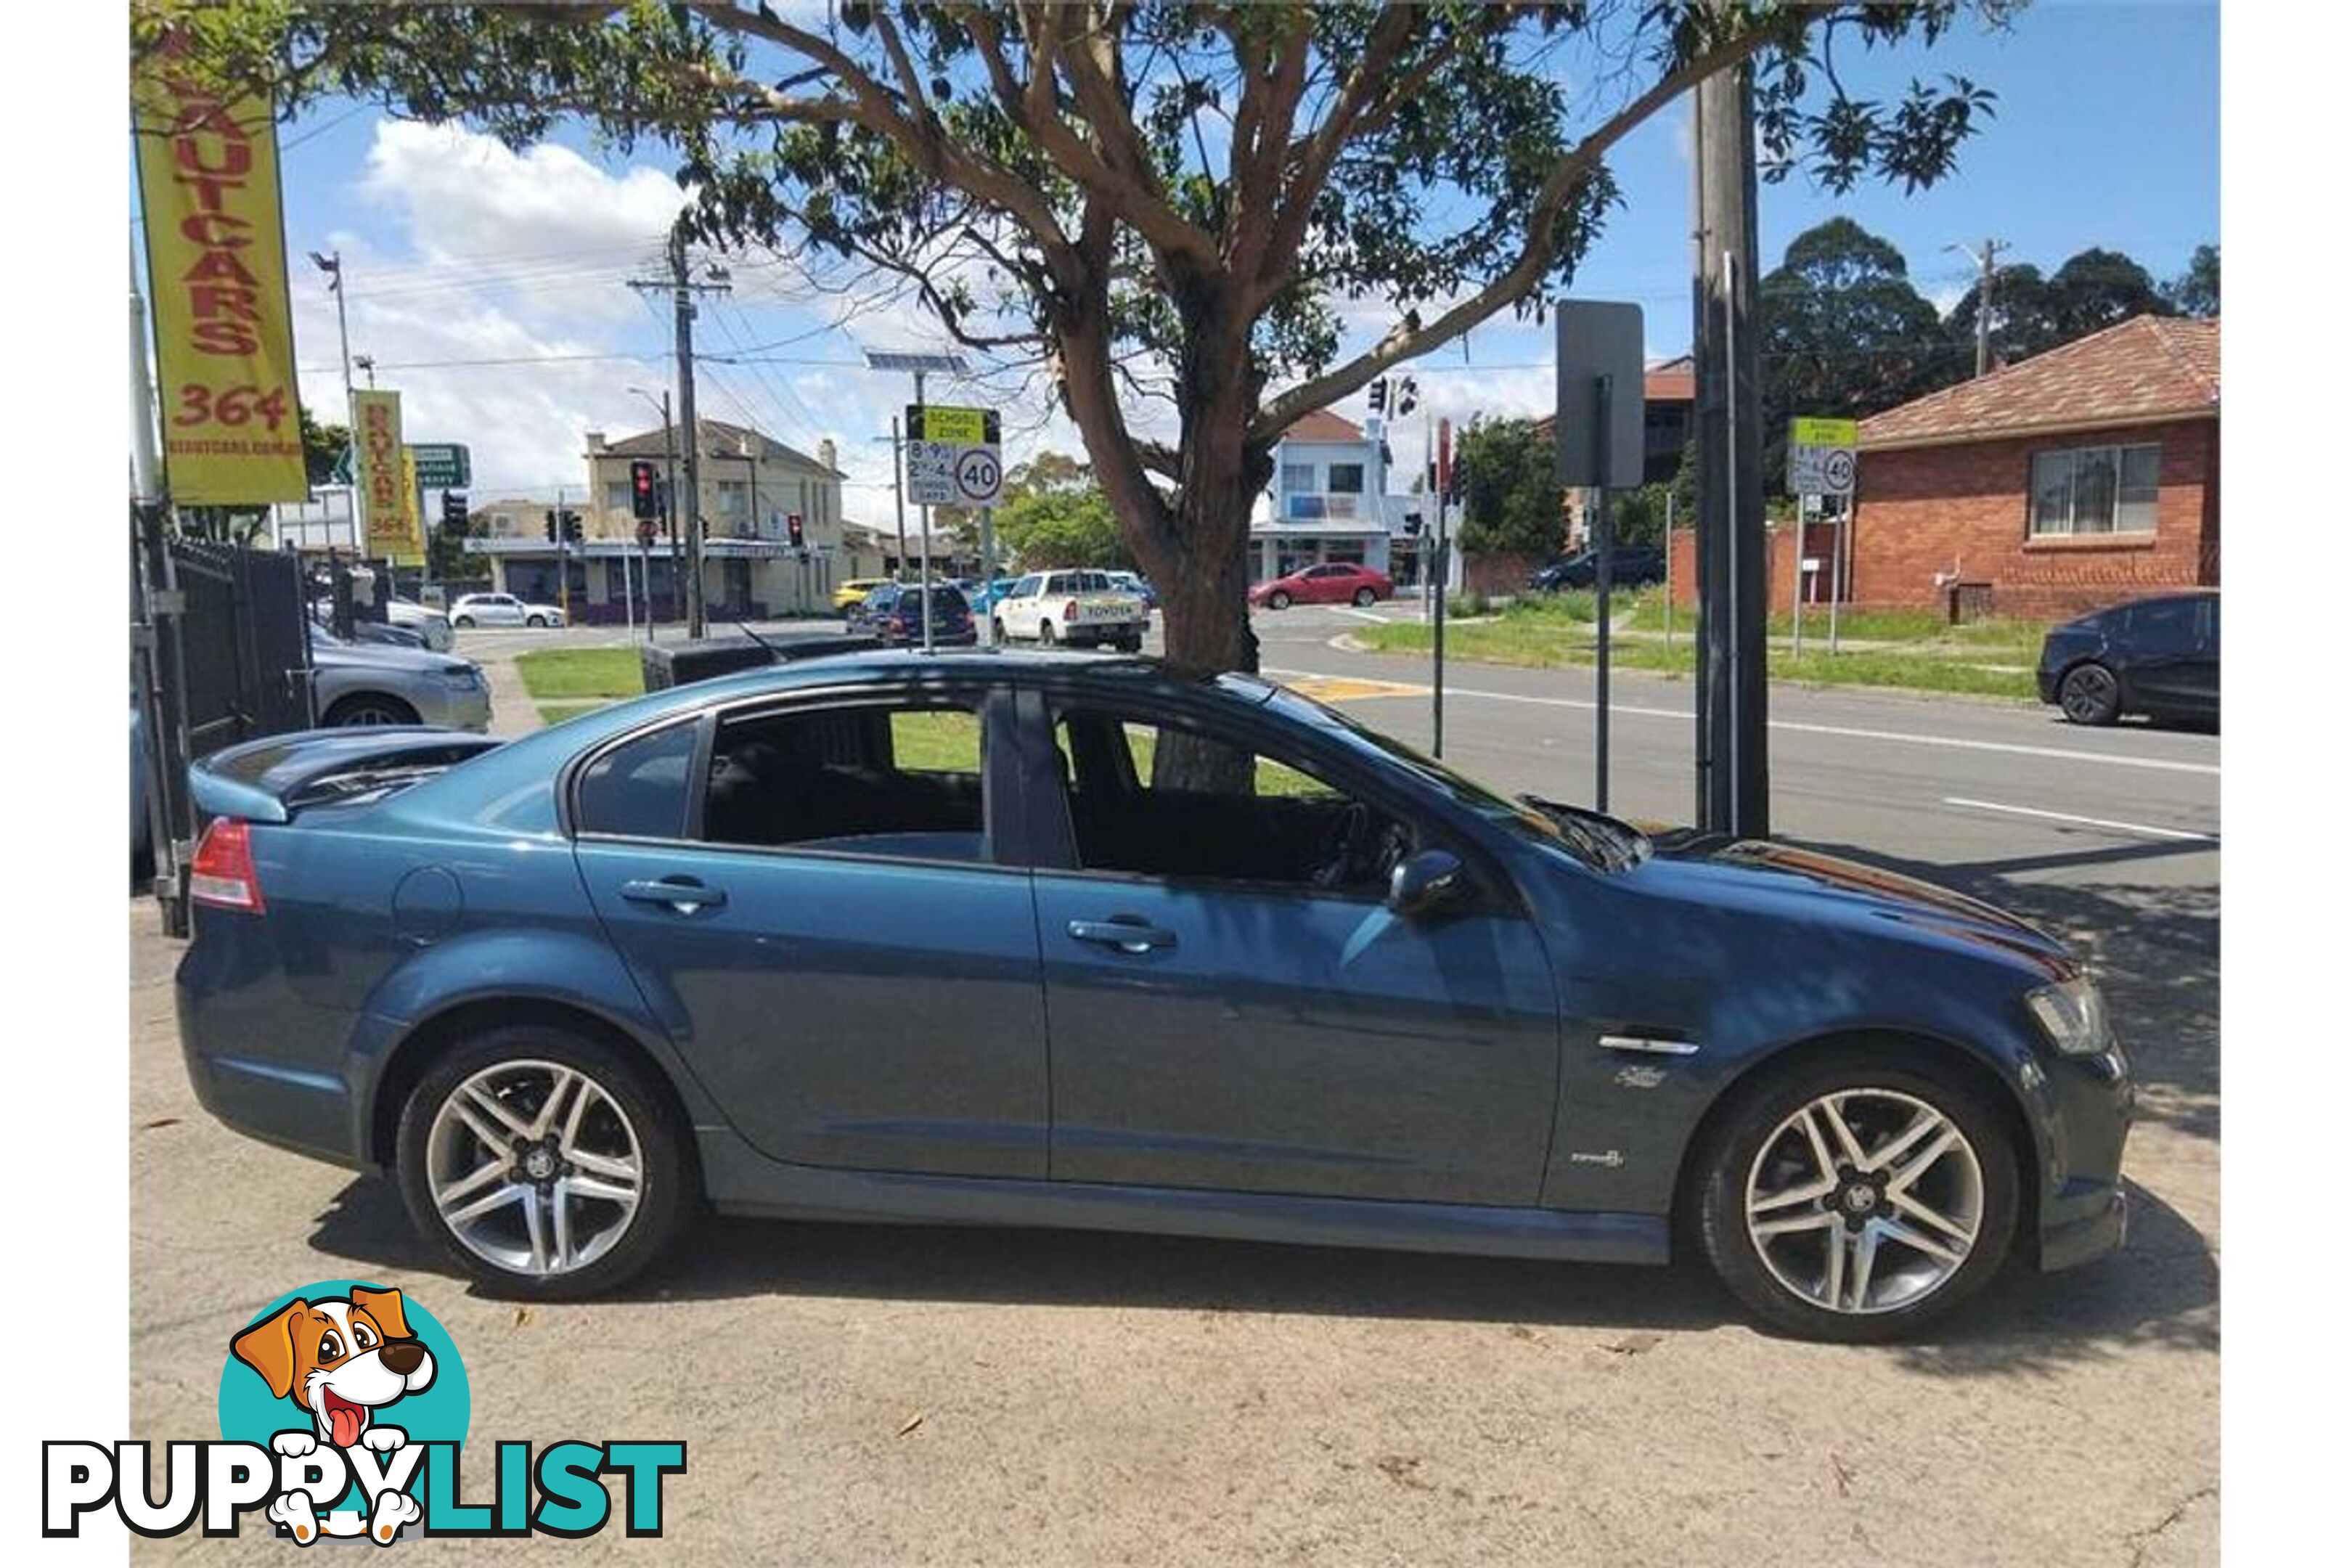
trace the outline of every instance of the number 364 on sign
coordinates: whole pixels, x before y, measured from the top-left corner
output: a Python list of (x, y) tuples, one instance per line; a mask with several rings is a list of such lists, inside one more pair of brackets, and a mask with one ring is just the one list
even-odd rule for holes
[(257, 418), (265, 422), (268, 430), (275, 432), (287, 417), (286, 395), (282, 388), (263, 389), (249, 384), (217, 389), (202, 383), (191, 382), (182, 384), (173, 423), (178, 426), (216, 422), (224, 426), (240, 426)]

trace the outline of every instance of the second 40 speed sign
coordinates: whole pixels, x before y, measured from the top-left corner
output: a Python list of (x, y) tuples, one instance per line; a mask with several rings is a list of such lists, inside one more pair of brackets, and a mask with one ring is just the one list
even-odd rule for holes
[(908, 446), (906, 458), (908, 498), (918, 504), (981, 507), (993, 505), (1001, 496), (1003, 477), (999, 416), (996, 410), (927, 405), (907, 405)]

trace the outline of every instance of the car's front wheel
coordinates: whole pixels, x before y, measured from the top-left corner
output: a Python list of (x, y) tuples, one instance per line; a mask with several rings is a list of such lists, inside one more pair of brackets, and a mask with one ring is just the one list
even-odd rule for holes
[(2098, 726), (2113, 724), (2121, 713), (2120, 684), (2112, 670), (2095, 662), (2085, 662), (2066, 672), (2059, 689), (2059, 704), (2066, 719), (2077, 724)]
[(472, 616), (466, 615), (459, 615), (452, 618), (454, 627), (460, 629), (472, 629), (476, 624)]
[(421, 721), (420, 716), (413, 707), (399, 699), (379, 693), (360, 693), (345, 697), (333, 704), (322, 717), (322, 724), (331, 727), (415, 725)]
[(695, 1173), (678, 1117), (643, 1071), (611, 1045), (562, 1029), (536, 1024), (491, 1028), (465, 1041), (433, 1063), (406, 1100), (398, 1133), (398, 1175), (411, 1218), (475, 1278), (497, 1294), (547, 1299), (584, 1298), (616, 1285), (651, 1263), (673, 1238), (692, 1208)]
[(1701, 1246), (1725, 1284), (1749, 1310), (1770, 1325), (1811, 1339), (1857, 1343), (1901, 1337), (1958, 1307), (1998, 1273), (2011, 1247), (2020, 1201), (2019, 1159), (2006, 1118), (1961, 1074), (1930, 1058), (1880, 1050), (1813, 1056), (1772, 1071), (1744, 1089), (1716, 1121), (1699, 1159), (1694, 1208)]
[(526, 617), (526, 626), (534, 628), (544, 628), (549, 623), (544, 616), (533, 615)]

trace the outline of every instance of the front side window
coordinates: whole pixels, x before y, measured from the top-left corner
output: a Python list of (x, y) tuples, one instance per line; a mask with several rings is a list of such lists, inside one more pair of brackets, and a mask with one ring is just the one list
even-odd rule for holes
[(2153, 532), (2156, 529), (2161, 449), (2158, 443), (2064, 448), (2036, 453), (2032, 459), (2029, 499), (2032, 532), (2036, 536)]
[(1027, 598), (1035, 596), (1039, 589), (1040, 578), (1033, 574), (1019, 579), (1006, 593), (1007, 598)]
[(676, 839), (688, 835), (688, 774), (696, 750), (698, 725), (688, 720), (632, 739), (604, 752), (583, 771), (575, 792), (574, 824), (580, 833), (641, 838)]
[(705, 810), (705, 837), (715, 843), (825, 850), (916, 858), (979, 861), (986, 858), (982, 755), (982, 720), (975, 707), (927, 699), (920, 702), (871, 702), (749, 715), (721, 721), (714, 741)]
[(1310, 766), (1160, 717), (1076, 705), (1057, 714), (1055, 734), (1064, 760), (1074, 841), (1080, 868), (1179, 880), (1239, 883), (1378, 900), (1386, 895), (1391, 870), (1419, 846), (1412, 826), (1335, 784)]

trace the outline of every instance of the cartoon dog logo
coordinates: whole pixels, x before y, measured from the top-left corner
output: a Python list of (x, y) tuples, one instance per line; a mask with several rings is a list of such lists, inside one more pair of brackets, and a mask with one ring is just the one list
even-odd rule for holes
[[(299, 1458), (323, 1443), (389, 1453), (408, 1441), (402, 1427), (376, 1422), (375, 1412), (430, 1385), (436, 1372), (433, 1356), (407, 1328), (401, 1291), (353, 1286), (348, 1298), (299, 1299), (234, 1337), (232, 1353), (261, 1376), (276, 1397), (289, 1400), (310, 1416), (310, 1427), (279, 1430), (270, 1441), (277, 1453)], [(368, 1523), (368, 1533), (386, 1540), (419, 1509), (413, 1498), (387, 1489)], [(320, 1532), (305, 1495), (289, 1492), (271, 1506), (273, 1518), (286, 1503), (289, 1515), (278, 1519), (305, 1545)]]

